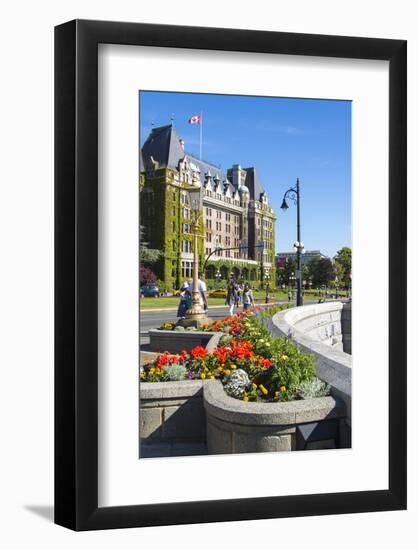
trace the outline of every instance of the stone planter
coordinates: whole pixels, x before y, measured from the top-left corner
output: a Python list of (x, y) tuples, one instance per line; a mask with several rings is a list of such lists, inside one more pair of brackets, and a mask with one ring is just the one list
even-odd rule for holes
[(346, 447), (346, 409), (342, 400), (329, 397), (283, 403), (250, 403), (231, 398), (224, 391), (220, 381), (214, 381), (204, 386), (204, 404), (207, 421), (207, 446), (209, 454), (226, 454), (238, 453), (305, 450)]
[(177, 382), (140, 383), (140, 457), (171, 456), (198, 454), (206, 454), (206, 421), (203, 403), (203, 385), (212, 381), (191, 380)]
[(190, 350), (198, 346), (202, 346), (211, 351), (217, 346), (218, 342), (222, 335), (222, 333), (216, 332), (208, 332), (193, 330), (167, 330), (149, 329), (150, 345), (149, 347), (152, 352), (163, 352), (168, 351), (174, 354), (179, 353), (183, 350)]

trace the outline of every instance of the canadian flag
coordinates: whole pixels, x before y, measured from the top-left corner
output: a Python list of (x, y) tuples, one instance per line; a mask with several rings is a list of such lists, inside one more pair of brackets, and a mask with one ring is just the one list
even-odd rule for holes
[(201, 116), (199, 115), (194, 115), (188, 120), (189, 124), (201, 124)]

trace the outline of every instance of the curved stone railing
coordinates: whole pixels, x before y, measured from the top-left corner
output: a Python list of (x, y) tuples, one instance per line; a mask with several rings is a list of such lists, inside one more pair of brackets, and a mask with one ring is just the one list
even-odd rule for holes
[(348, 446), (346, 419), (346, 407), (341, 399), (331, 396), (319, 398), (278, 403), (245, 402), (228, 396), (218, 380), (204, 386), (204, 404), (207, 420), (207, 445), (209, 454), (224, 454), (253, 452), (288, 451), (325, 448), (340, 448)]
[(332, 395), (342, 398), (346, 405), (349, 422), (351, 415), (351, 378), (352, 360), (351, 355), (342, 351), (342, 344), (344, 335), (350, 347), (350, 329), (343, 335), (342, 326), (349, 328), (348, 324), (344, 323), (343, 308), (347, 309), (350, 317), (350, 304), (344, 304), (340, 302), (330, 302), (326, 303), (304, 306), (282, 311), (274, 315), (272, 319), (264, 319), (264, 323), (272, 336), (278, 337), (287, 336), (297, 343), (302, 351), (313, 353), (316, 358), (316, 369), (318, 377), (332, 386)]

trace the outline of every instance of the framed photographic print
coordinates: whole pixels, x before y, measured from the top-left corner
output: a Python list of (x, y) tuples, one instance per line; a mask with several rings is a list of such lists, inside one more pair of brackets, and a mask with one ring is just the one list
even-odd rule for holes
[(77, 530), (114, 528), (405, 509), (406, 503), (406, 41), (93, 21), (71, 21), (55, 28), (56, 357), (55, 364), (55, 523)]

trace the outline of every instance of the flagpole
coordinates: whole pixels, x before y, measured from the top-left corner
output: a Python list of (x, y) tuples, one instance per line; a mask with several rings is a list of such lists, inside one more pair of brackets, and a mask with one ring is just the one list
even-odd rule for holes
[(202, 110), (200, 113), (200, 160), (202, 160), (202, 124), (203, 126)]

